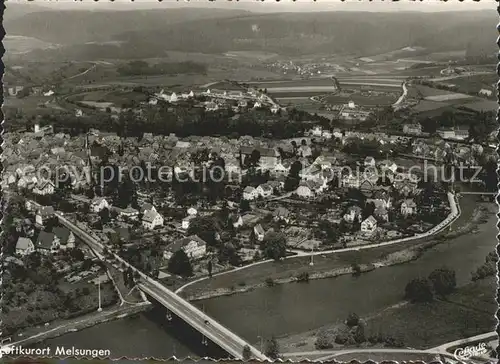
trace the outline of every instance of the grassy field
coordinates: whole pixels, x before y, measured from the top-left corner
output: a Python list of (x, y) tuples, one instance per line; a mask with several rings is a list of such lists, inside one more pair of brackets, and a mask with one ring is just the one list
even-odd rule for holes
[(469, 93), (467, 92), (477, 93), (484, 88), (492, 90), (492, 85), (498, 81), (498, 76), (494, 73), (492, 73), (488, 75), (478, 75), (456, 78), (452, 80), (447, 81), (446, 84), (453, 85), (458, 87), (458, 92), (462, 92)]
[(354, 100), (355, 104), (372, 106), (379, 105), (389, 105), (393, 103), (397, 100), (398, 96), (397, 94), (390, 94), (371, 96), (363, 96), (359, 94), (353, 94), (353, 95), (346, 97), (334, 95), (328, 96), (325, 99), (325, 101), (331, 104), (344, 104)]
[(443, 343), (495, 330), (496, 324), (494, 317), (497, 307), (495, 300), (495, 293), (496, 282), (495, 278), (491, 277), (460, 288), (444, 300), (436, 300), (430, 303), (418, 304), (409, 304), (383, 313), (367, 322), (367, 333), (374, 333), (381, 332), (402, 339), (405, 345), (420, 349), (438, 346)]

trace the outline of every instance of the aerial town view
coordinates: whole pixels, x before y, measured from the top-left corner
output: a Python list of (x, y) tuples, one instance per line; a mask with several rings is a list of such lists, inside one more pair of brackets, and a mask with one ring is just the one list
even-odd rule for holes
[(315, 11), (313, 4), (300, 11), (252, 2), (214, 6), (152, 3), (140, 9), (94, 3), (29, 3), (6, 2), (3, 87), (2, 204), (1, 355), (13, 360), (26, 357), (114, 359), (206, 358), (243, 360), (436, 361), (452, 364), (497, 362), (497, 215), (497, 61), (494, 42), (498, 15), (492, 10), (443, 11), (383, 8), (368, 13), (365, 8), (347, 7), (345, 11)]

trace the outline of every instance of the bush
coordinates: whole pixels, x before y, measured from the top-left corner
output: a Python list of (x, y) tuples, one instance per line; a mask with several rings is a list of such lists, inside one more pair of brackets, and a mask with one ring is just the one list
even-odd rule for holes
[(297, 277), (297, 281), (300, 282), (309, 282), (309, 273), (307, 272), (304, 272), (300, 273)]
[(270, 278), (266, 278), (265, 282), (268, 287), (271, 287), (275, 285), (275, 281), (272, 278), (268, 277)]
[(237, 285), (242, 287), (246, 285), (246, 282), (242, 281), (241, 281), (238, 283), (239, 284)]
[(351, 328), (358, 325), (359, 323), (359, 316), (355, 313), (350, 313), (347, 318), (346, 321), (346, 325)]

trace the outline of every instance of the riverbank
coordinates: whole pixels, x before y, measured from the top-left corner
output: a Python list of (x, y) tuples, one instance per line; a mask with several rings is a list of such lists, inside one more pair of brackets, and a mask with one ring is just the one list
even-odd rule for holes
[(50, 327), (41, 327), (40, 329), (34, 328), (34, 331), (39, 331), (36, 333), (31, 332), (22, 334), (24, 338), (18, 337), (12, 340), (11, 344), (17, 346), (31, 346), (46, 340), (61, 336), (67, 333), (72, 332), (80, 331), (96, 325), (133, 315), (140, 313), (151, 308), (151, 304), (148, 302), (143, 302), (143, 303), (132, 305), (127, 304), (119, 306), (118, 305), (105, 309), (100, 312), (95, 312), (69, 320), (52, 323)]
[[(438, 346), (443, 343), (477, 335), (495, 330), (496, 321), (491, 312), (495, 312), (496, 308), (495, 294), (493, 288), (496, 284), (496, 277), (489, 277), (480, 281), (468, 284), (459, 288), (445, 299), (437, 299), (430, 303), (414, 304), (404, 301), (386, 308), (371, 315), (360, 318), (365, 322), (365, 335), (367, 339), (371, 337), (388, 338), (398, 342), (406, 347), (423, 350)], [(318, 350), (315, 345), (319, 333), (338, 330), (343, 324), (339, 322), (324, 326), (318, 329), (278, 338), (278, 342), (282, 353), (314, 351)], [(384, 343), (371, 343), (367, 341), (358, 345), (342, 345), (334, 343), (328, 350), (343, 350), (351, 348), (379, 348), (384, 347)]]
[(366, 250), (344, 252), (333, 254), (318, 255), (314, 257), (314, 265), (310, 266), (311, 258), (307, 256), (276, 262), (269, 262), (217, 276), (187, 286), (180, 294), (189, 301), (195, 301), (247, 292), (257, 289), (280, 284), (299, 282), (299, 276), (307, 275), (309, 280), (318, 279), (332, 278), (347, 274), (356, 274), (365, 273), (381, 267), (407, 263), (418, 259), (424, 252), (438, 244), (471, 232), (480, 224), (486, 222), (489, 215), (493, 213), (493, 209), (486, 206), (480, 205), (471, 211), (466, 223), (457, 230), (438, 234), (438, 236), (413, 242), (411, 246), (405, 246), (401, 244), (390, 245)]

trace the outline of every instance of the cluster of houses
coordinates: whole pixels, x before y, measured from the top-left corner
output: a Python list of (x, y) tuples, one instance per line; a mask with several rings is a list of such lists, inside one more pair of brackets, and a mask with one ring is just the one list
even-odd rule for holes
[[(25, 236), (18, 238), (15, 250), (16, 255), (21, 256), (26, 256), (36, 251), (44, 255), (49, 255), (56, 254), (61, 251), (75, 248), (75, 238), (73, 233), (65, 227), (54, 227), (51, 232), (41, 230), (34, 241), (35, 230), (32, 226), (29, 230), (25, 231)], [(36, 224), (38, 228), (43, 227), (39, 223), (51, 213), (48, 210), (52, 207), (46, 207), (37, 212)], [(30, 225), (28, 220), (28, 222), (24, 220), (24, 224)]]

